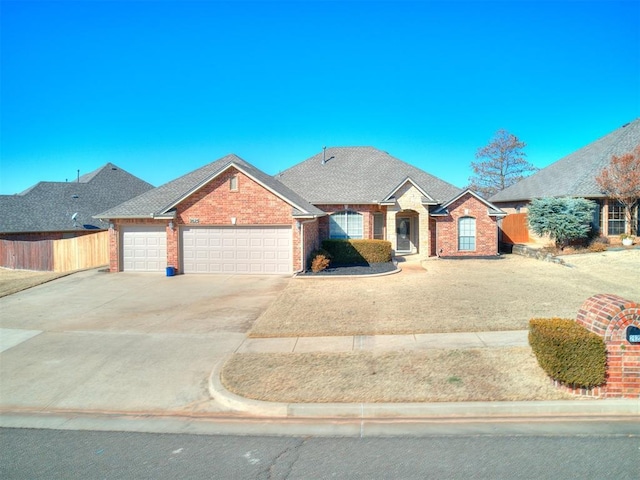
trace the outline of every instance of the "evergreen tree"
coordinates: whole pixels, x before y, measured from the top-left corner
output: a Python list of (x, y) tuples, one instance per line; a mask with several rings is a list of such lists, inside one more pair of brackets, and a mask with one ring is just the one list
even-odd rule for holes
[(535, 199), (530, 203), (528, 211), (528, 220), (530, 228), (538, 235), (548, 235), (554, 240), (557, 247), (564, 249), (571, 241), (587, 237), (590, 232), (593, 213), (596, 207), (595, 202), (582, 198), (558, 198), (548, 197)]

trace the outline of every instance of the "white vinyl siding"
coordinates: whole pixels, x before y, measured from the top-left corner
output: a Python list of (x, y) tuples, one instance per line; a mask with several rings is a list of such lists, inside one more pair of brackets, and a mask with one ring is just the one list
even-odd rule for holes
[(244, 226), (242, 227), (186, 227), (181, 229), (182, 241), (182, 259), (184, 273), (281, 274), (292, 274), (292, 232), (290, 227), (270, 227)]
[(357, 212), (349, 211), (333, 213), (329, 218), (330, 230), (330, 238), (335, 239), (363, 239), (363, 216)]

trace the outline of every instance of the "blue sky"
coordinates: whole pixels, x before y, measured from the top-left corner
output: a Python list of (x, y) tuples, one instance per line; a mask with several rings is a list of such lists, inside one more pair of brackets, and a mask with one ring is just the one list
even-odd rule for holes
[(488, 143), (495, 131), (503, 127), (527, 143), (528, 159), (538, 167), (545, 166), (640, 116), (640, 2), (630, 1), (483, 1), (415, 2), (325, 1), (259, 2), (83, 1), (1, 1), (1, 109), (0, 194), (18, 193), (41, 180), (64, 181), (111, 162), (157, 186), (232, 152), (272, 175), (329, 147), (370, 144), (460, 187), (466, 186), (476, 150)]

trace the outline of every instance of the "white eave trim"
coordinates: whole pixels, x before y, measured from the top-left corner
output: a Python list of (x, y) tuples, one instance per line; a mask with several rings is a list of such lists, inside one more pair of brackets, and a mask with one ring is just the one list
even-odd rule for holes
[(301, 207), (263, 183), (245, 170), (243, 167), (232, 161), (231, 161), (206, 179), (201, 182), (177, 200), (163, 210), (165, 212), (175, 207), (187, 198), (197, 191), (232, 167), (236, 169), (273, 194), (290, 205), (294, 208), (303, 212), (307, 212), (306, 209), (302, 208)]
[[(382, 200), (381, 205), (384, 205), (386, 201), (391, 201), (397, 191), (408, 182), (412, 184), (429, 202), (433, 202), (434, 205), (438, 203), (429, 195), (409, 177), (407, 177), (398, 185)], [(426, 205), (431, 203), (422, 202), (422, 204)], [(394, 201), (391, 205), (395, 204), (395, 199)]]
[(494, 210), (493, 214), (489, 213), (490, 216), (502, 216), (507, 214), (504, 212), (495, 205), (490, 202), (477, 194), (473, 191), (467, 188), (455, 197), (442, 205), (442, 208), (446, 208), (453, 203), (468, 193), (480, 201), (488, 207), (489, 211)]

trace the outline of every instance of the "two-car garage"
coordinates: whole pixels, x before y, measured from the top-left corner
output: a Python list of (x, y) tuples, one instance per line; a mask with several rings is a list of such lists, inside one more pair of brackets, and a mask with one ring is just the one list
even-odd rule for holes
[(292, 270), (292, 236), (290, 227), (272, 227), (245, 226), (241, 227), (186, 227), (181, 229), (183, 273), (226, 273), (249, 274), (290, 274)]
[[(267, 274), (292, 274), (292, 232), (289, 226), (228, 226), (220, 227), (186, 226), (180, 228), (179, 234), (182, 265), (177, 267), (184, 273)], [(148, 226), (123, 226), (122, 233), (123, 271), (163, 271), (166, 266), (166, 231), (164, 227)]]

